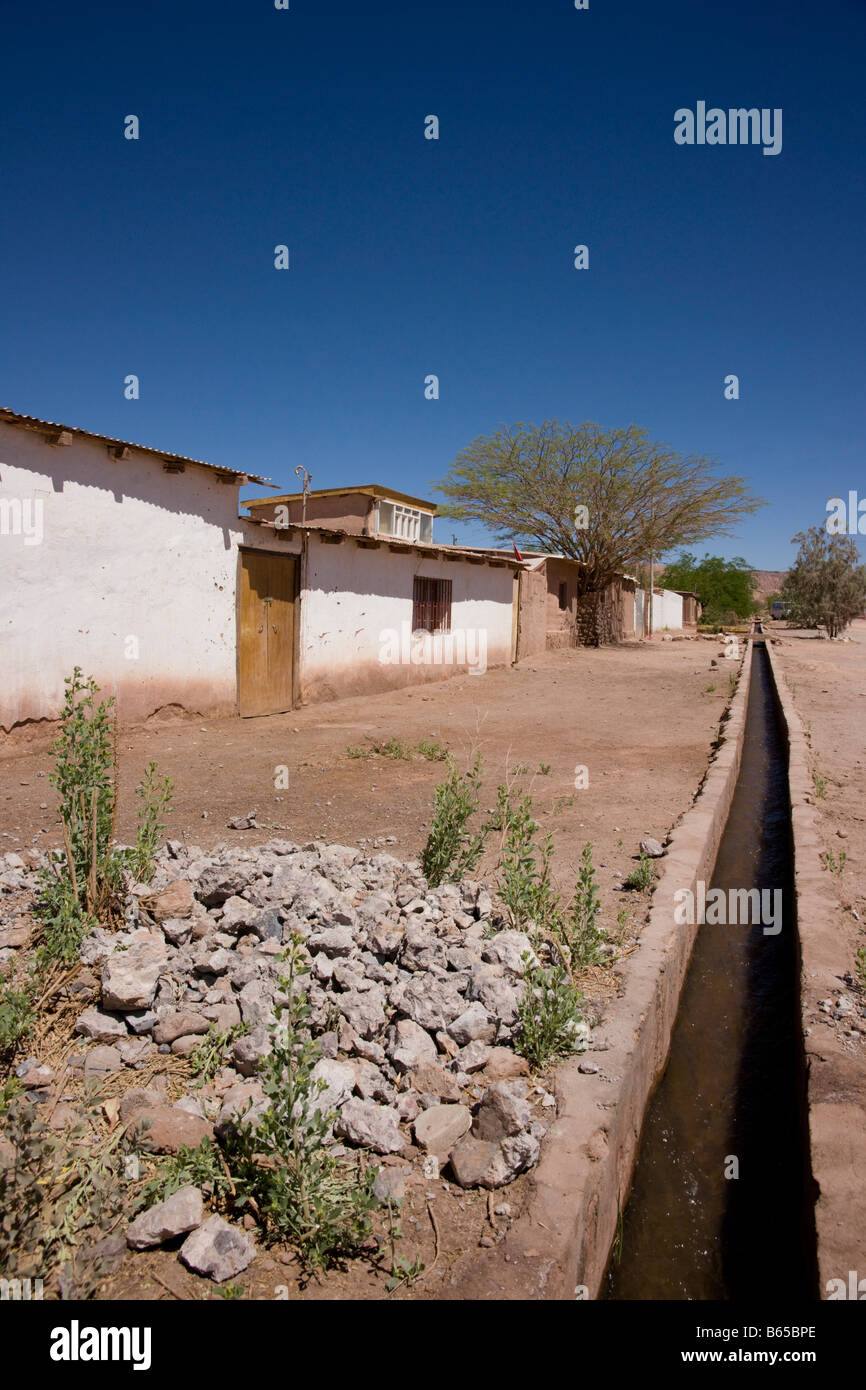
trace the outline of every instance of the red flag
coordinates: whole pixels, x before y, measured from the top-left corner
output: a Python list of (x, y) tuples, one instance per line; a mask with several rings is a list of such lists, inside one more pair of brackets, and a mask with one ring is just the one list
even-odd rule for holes
[(515, 557), (518, 561), (522, 561), (523, 557), (517, 548), (515, 543), (512, 542)]

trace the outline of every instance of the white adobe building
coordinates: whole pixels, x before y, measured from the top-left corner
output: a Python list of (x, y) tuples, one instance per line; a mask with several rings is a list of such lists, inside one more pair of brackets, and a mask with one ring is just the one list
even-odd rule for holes
[[(390, 688), (504, 664), (514, 659), (517, 562), (432, 543), (433, 505), (377, 486), (308, 493), (299, 520), (292, 510), (298, 496), (247, 502), (252, 517), (238, 517), (238, 490), (248, 482), (269, 484), (261, 477), (0, 408), (0, 742), (56, 718), (62, 706), (65, 678), (77, 664), (115, 698), (122, 722), (136, 722), (171, 708), (208, 717), (276, 713), (310, 701)], [(434, 634), (426, 643), (409, 639), (418, 627)]]

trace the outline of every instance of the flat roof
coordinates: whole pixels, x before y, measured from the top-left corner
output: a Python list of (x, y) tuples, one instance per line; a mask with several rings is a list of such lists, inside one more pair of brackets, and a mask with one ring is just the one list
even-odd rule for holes
[[(433, 514), (437, 512), (437, 504), (421, 499), (379, 485), (371, 484), (311, 490), (306, 494), (307, 498), (349, 496), (358, 494), (406, 504)], [(286, 503), (303, 500), (304, 493), (299, 492), (272, 497), (246, 500), (241, 504), (252, 510), (259, 506), (267, 506), (276, 503)]]
[(6, 407), (0, 407), (0, 421), (34, 431), (49, 430), (70, 433), (111, 445), (137, 450), (164, 461), (195, 465), (237, 480), (240, 486), (243, 479), (267, 486), (276, 486), (268, 479), (244, 470), (217, 465), (201, 460), (110, 436), (83, 428), (18, 413)]
[(414, 542), (391, 536), (367, 536), (340, 528), (324, 527), (309, 523), (290, 523), (284, 526), (277, 526), (274, 522), (262, 518), (250, 517), (241, 519), (251, 524), (272, 530), (277, 534), (287, 536), (294, 532), (341, 542), (346, 539), (355, 542), (360, 548), (367, 549), (387, 548), (397, 552), (425, 554), (430, 557), (441, 556), (516, 570), (525, 568), (525, 563), (505, 554), (500, 555), (494, 552), (483, 552), (477, 548), (453, 546), (441, 543)]

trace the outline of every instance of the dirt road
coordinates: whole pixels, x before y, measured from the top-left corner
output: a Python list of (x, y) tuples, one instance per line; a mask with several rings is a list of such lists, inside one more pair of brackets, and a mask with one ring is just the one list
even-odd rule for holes
[[(121, 734), (119, 839), (134, 835), (135, 786), (150, 759), (173, 778), (176, 798), (166, 833), (209, 848), (221, 841), (256, 843), (278, 833), (301, 843), (317, 838), (349, 844), (378, 837), (399, 857), (417, 856), (425, 840), (435, 786), (443, 779), (443, 764), (416, 754), (411, 761), (383, 756), (349, 757), (347, 747), (367, 751), (392, 739), (413, 747), (424, 739), (448, 745), (463, 766), (477, 740), (486, 767), (482, 810), (494, 804), (496, 787), (509, 765), (525, 764), (542, 830), (554, 832), (556, 877), (569, 889), (584, 841), (591, 840), (609, 924), (622, 903), (610, 892), (615, 872), (629, 873), (642, 836), (661, 838), (689, 803), (704, 771), (735, 663), (722, 659), (717, 643), (699, 639), (605, 648), (552, 651), (524, 665), (399, 692), (310, 707), (281, 716), (205, 724), (188, 718)], [(50, 757), (45, 750), (0, 759), (0, 848), (58, 843)], [(228, 819), (258, 811), (259, 830), (227, 830)], [(575, 768), (586, 768), (589, 786), (575, 790)]]

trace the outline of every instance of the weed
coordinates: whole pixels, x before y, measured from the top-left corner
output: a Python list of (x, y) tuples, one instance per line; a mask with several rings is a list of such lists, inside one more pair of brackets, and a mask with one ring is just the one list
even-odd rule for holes
[(241, 1023), (221, 1032), (213, 1025), (197, 1047), (189, 1054), (193, 1074), (197, 1077), (197, 1087), (202, 1087), (214, 1078), (225, 1063), (225, 1055), (231, 1043), (237, 1038), (246, 1034), (249, 1030), (249, 1024)]
[(8, 981), (3, 980), (0, 998), (0, 1062), (8, 1063), (33, 1025), (33, 1001), (30, 991), (12, 988)]
[(318, 1103), (323, 1084), (311, 1076), (321, 1050), (309, 1035), (310, 1005), (298, 979), (306, 970), (301, 937), (295, 937), (286, 951), (288, 1004), (277, 1010), (277, 1021), (271, 1030), (272, 1052), (260, 1063), (260, 1075), (269, 1106), (254, 1126), (242, 1119), (226, 1139), (225, 1156), (234, 1185), (233, 1206), (238, 1209), (248, 1208), (260, 1222), (267, 1240), (290, 1240), (310, 1267), (320, 1266), (336, 1255), (354, 1253), (370, 1234), (370, 1212), (375, 1203), (372, 1191), (375, 1170), (364, 1171), (360, 1163), (340, 1161), (326, 1146), (331, 1117)]
[(650, 858), (642, 851), (640, 855), (638, 866), (630, 872), (624, 881), (624, 888), (643, 892), (651, 888), (655, 880), (655, 868)]
[(606, 936), (598, 925), (601, 903), (592, 862), (592, 844), (586, 843), (583, 850), (574, 895), (560, 933), (561, 942), (567, 949), (572, 971), (597, 963), (602, 959), (601, 948)]
[(847, 855), (845, 851), (840, 851), (838, 860), (832, 851), (827, 851), (825, 855), (825, 864), (829, 871), (841, 878), (843, 874), (847, 861)]
[(716, 687), (715, 684), (709, 684), (701, 693), (706, 695), (715, 692)]
[(395, 760), (412, 760), (412, 748), (407, 744), (401, 743), (396, 737), (392, 737), (385, 743), (379, 746), (378, 751), (382, 755)]
[(156, 765), (152, 762), (147, 765), (144, 777), (136, 789), (136, 795), (141, 799), (135, 845), (127, 852), (126, 860), (127, 866), (137, 881), (147, 883), (151, 881), (154, 871), (154, 861), (166, 823), (162, 818), (171, 809), (172, 795), (172, 781), (168, 776), (158, 779)]
[(218, 1297), (227, 1301), (241, 1300), (245, 1291), (241, 1285), (230, 1282), (221, 1287), (217, 1287), (215, 1291)]
[(813, 771), (812, 776), (815, 794), (818, 799), (824, 799), (826, 795), (827, 783), (826, 779), (816, 771)]
[(856, 953), (856, 958), (855, 971), (858, 983), (861, 989), (866, 993), (866, 949), (860, 947)]
[(395, 1260), (392, 1265), (391, 1275), (386, 1284), (386, 1291), (390, 1293), (403, 1284), (410, 1285), (423, 1273), (425, 1266), (419, 1256), (411, 1262), (401, 1256)]
[(536, 774), (543, 776), (549, 776), (551, 769), (551, 764), (540, 763)]
[(488, 829), (500, 831), (499, 874), (498, 891), (507, 908), (514, 928), (531, 923), (540, 934), (553, 930), (558, 924), (558, 896), (551, 887), (552, 837), (549, 833), (541, 847), (535, 841), (539, 826), (532, 813), (532, 797), (518, 794), (510, 785), (500, 785), (497, 790), (497, 807), (488, 824)]
[(587, 1040), (581, 1012), (582, 996), (575, 990), (567, 973), (560, 965), (547, 968), (540, 964), (533, 965), (529, 953), (524, 953), (523, 958), (525, 986), (519, 1009), (516, 1049), (536, 1070), (543, 1070), (558, 1057), (586, 1049)]
[(477, 864), (483, 851), (486, 832), (484, 828), (470, 836), (467, 828), (470, 820), (478, 809), (481, 784), (481, 757), (476, 753), (472, 766), (464, 773), (459, 773), (452, 755), (446, 757), (447, 779), (435, 789), (433, 815), (426, 843), (421, 857), (422, 869), (430, 887), (435, 888), (450, 877), (457, 881), (471, 872)]
[(366, 746), (348, 746), (346, 749), (346, 754), (350, 759), (359, 760), (367, 760), (371, 759), (375, 756), (376, 752), (374, 748)]
[(449, 750), (446, 746), (435, 740), (431, 742), (422, 739), (415, 747), (415, 751), (428, 760), (440, 762), (447, 760)]
[(166, 1199), (181, 1188), (190, 1185), (198, 1187), (218, 1204), (224, 1201), (231, 1192), (233, 1185), (218, 1148), (211, 1139), (204, 1139), (197, 1148), (191, 1149), (185, 1146), (161, 1164), (154, 1175), (144, 1185), (138, 1194), (137, 1209), (145, 1209), (157, 1202)]
[(141, 799), (136, 844), (130, 851), (117, 849), (113, 841), (117, 810), (117, 731), (113, 713), (113, 698), (97, 703), (98, 685), (77, 667), (67, 679), (59, 732), (51, 747), (55, 767), (48, 777), (58, 793), (64, 852), (52, 855), (49, 866), (40, 871), (40, 911), (43, 921), (42, 943), (37, 954), (38, 969), (44, 970), (56, 962), (72, 963), (83, 938), (97, 923), (118, 920), (124, 884), (124, 869), (129, 868), (140, 878), (152, 877), (151, 863), (163, 822), (161, 818), (170, 801), (170, 779), (158, 780), (154, 763), (149, 766), (137, 793)]

